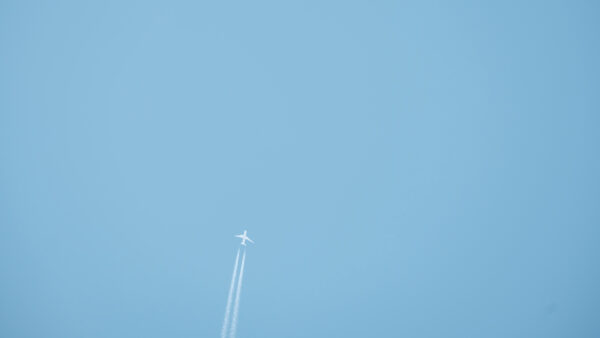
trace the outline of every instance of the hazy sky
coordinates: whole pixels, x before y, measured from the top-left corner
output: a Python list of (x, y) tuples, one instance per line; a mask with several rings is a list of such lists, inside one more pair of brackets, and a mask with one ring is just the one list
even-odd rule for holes
[(262, 337), (387, 337), (596, 338), (600, 334), (600, 7), (595, 1), (310, 1), (5, 1), (0, 4), (0, 336), (10, 338), (219, 337), (238, 239), (232, 237), (246, 229), (256, 244), (248, 247), (237, 337)]

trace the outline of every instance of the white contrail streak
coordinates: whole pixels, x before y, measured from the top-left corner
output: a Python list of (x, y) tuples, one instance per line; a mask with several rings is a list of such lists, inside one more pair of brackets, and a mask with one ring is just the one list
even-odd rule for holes
[(239, 248), (237, 254), (235, 261), (234, 268), (230, 285), (227, 302), (224, 318), (221, 334), (221, 338), (226, 338), (227, 334), (227, 330), (229, 323), (229, 319), (231, 311), (231, 308), (233, 297), (234, 286), (236, 278), (237, 272), (240, 253)]
[(230, 333), (230, 338), (235, 338), (237, 326), (238, 317), (241, 292), (244, 268), (245, 262), (246, 252), (244, 249), (244, 253), (242, 259), (239, 276), (237, 286), (235, 302), (234, 306), (232, 323)]

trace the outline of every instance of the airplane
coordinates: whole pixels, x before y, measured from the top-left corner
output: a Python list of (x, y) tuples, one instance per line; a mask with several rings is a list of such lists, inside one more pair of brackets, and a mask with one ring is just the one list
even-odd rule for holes
[(246, 240), (250, 242), (250, 243), (254, 243), (247, 235), (247, 230), (244, 230), (244, 233), (239, 235), (234, 236), (242, 239), (241, 245), (247, 246), (246, 245)]

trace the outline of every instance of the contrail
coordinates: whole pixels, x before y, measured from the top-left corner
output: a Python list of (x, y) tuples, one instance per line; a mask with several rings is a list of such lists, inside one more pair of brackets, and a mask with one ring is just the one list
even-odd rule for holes
[(231, 308), (233, 297), (234, 286), (236, 278), (239, 258), (240, 254), (240, 249), (238, 249), (237, 255), (235, 261), (231, 282), (229, 290), (227, 302), (224, 318), (221, 334), (221, 338), (226, 338), (227, 332), (227, 328), (229, 324), (229, 319), (231, 311)]
[(244, 268), (245, 262), (246, 252), (244, 249), (244, 253), (242, 259), (238, 281), (237, 286), (235, 302), (233, 314), (233, 318), (230, 333), (230, 338), (235, 338), (237, 326), (238, 317), (241, 292)]

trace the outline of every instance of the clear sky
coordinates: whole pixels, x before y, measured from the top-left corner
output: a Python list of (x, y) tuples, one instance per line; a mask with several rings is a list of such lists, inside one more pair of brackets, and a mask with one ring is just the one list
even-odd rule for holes
[(239, 241), (232, 236), (246, 229), (257, 244), (249, 246), (237, 337), (413, 337), (578, 337), (600, 338), (600, 6), (594, 1), (143, 1), (4, 1), (0, 5), (0, 336), (10, 338), (219, 337), (231, 272)]

